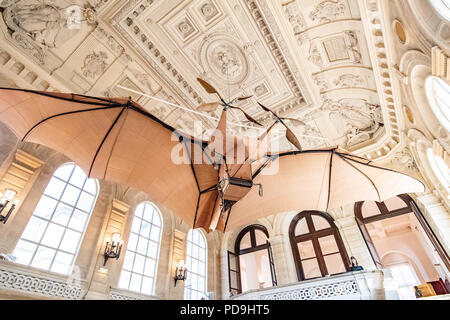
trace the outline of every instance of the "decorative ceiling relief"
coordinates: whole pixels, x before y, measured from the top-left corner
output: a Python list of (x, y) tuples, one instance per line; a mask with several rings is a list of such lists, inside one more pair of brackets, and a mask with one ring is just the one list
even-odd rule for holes
[(98, 77), (100, 74), (104, 72), (107, 66), (107, 62), (108, 57), (106, 53), (102, 51), (101, 51), (97, 53), (93, 52), (87, 55), (84, 60), (84, 64), (81, 68), (82, 72), (85, 77), (94, 78)]
[(333, 84), (334, 84), (336, 88), (346, 88), (359, 87), (363, 87), (365, 83), (365, 82), (361, 77), (360, 75), (347, 73), (349, 74), (343, 74), (334, 79)]
[(243, 51), (234, 40), (226, 36), (215, 36), (209, 38), (200, 49), (200, 57), (202, 65), (205, 71), (211, 71), (221, 80), (229, 84), (236, 84), (242, 82), (248, 74), (248, 70), (249, 68), (247, 60)]
[[(55, 1), (47, 3), (37, 3), (31, 4), (24, 1), (2, 1), (0, 5), (2, 12), (2, 17), (7, 27), (12, 38), (21, 47), (42, 64), (48, 48), (55, 48), (60, 46), (66, 42), (79, 32), (79, 27), (69, 24), (72, 22), (79, 22), (80, 17), (76, 17), (77, 12), (81, 15), (81, 8), (73, 5), (68, 7), (66, 1)], [(74, 6), (78, 10), (71, 10)]]
[(345, 135), (346, 141), (341, 147), (348, 148), (372, 138), (375, 133), (384, 125), (380, 106), (368, 103), (368, 102), (362, 99), (343, 99), (339, 101), (326, 100), (321, 109), (324, 111), (328, 111), (329, 117), (339, 134)]
[[(195, 128), (188, 128), (194, 120), (202, 121), (205, 130), (215, 127), (216, 121), (179, 110), (174, 107), (116, 87), (122, 85), (192, 109), (213, 99), (196, 81), (197, 77), (207, 80), (228, 98), (249, 95), (254, 97), (238, 104), (250, 115), (267, 127), (274, 120), (254, 102), (259, 101), (281, 116), (296, 118), (308, 125), (292, 128), (306, 149), (338, 144), (373, 160), (386, 155), (400, 142), (400, 126), (396, 121), (397, 105), (404, 105), (398, 99), (391, 73), (391, 67), (386, 36), (383, 31), (391, 27), (392, 20), (385, 22), (379, 11), (381, 0), (181, 0), (177, 1), (145, 0), (114, 1), (110, 0), (0, 0), (1, 21), (0, 66), (4, 72), (11, 72), (17, 85), (44, 90), (55, 88), (84, 94), (118, 96), (133, 96), (150, 112), (175, 127), (196, 134)], [(69, 15), (77, 13), (67, 9), (74, 2), (81, 11), (81, 18)], [(81, 21), (82, 29), (68, 29), (68, 21)], [(244, 116), (238, 112), (233, 116), (232, 122), (245, 121)], [(255, 132), (235, 126), (231, 129), (242, 134)], [(16, 47), (25, 53), (24, 57), (15, 57)], [(284, 147), (289, 147), (289, 143), (282, 137)], [(211, 111), (208, 115), (217, 116), (218, 111)]]
[(342, 0), (325, 0), (316, 5), (313, 11), (310, 12), (309, 16), (311, 20), (319, 23), (323, 23), (335, 20), (343, 16), (345, 11), (345, 6)]

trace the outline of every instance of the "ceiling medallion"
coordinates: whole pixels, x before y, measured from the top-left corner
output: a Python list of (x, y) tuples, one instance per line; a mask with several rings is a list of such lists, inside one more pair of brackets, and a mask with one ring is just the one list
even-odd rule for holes
[(200, 52), (202, 65), (205, 71), (210, 71), (221, 80), (225, 81), (230, 84), (234, 84), (242, 82), (246, 77), (248, 73), (248, 63), (241, 48), (230, 38), (226, 36), (218, 36), (216, 37), (210, 38), (201, 46), (201, 50)]

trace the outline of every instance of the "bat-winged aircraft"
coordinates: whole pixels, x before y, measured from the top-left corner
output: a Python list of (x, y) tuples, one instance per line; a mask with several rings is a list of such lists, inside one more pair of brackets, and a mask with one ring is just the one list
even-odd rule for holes
[[(250, 98), (245, 97), (226, 102), (211, 85), (200, 79), (199, 81), (207, 92), (218, 95), (220, 101), (202, 105), (197, 110), (208, 111), (223, 109), (218, 125), (211, 139), (204, 141), (184, 133), (163, 122), (131, 99), (90, 97), (83, 95), (8, 88), (0, 88), (0, 121), (4, 123), (22, 140), (47, 146), (66, 155), (87, 172), (89, 177), (109, 180), (144, 191), (159, 205), (164, 206), (194, 228), (202, 227), (208, 231), (233, 228), (279, 212), (310, 210), (326, 211), (349, 203), (368, 200), (381, 201), (399, 194), (424, 191), (424, 186), (420, 181), (403, 174), (374, 164), (370, 161), (334, 148), (315, 150), (302, 150), (299, 142), (283, 120), (295, 122), (299, 120), (281, 118), (265, 106), (260, 106), (266, 111), (271, 113), (276, 121), (255, 141), (227, 133), (227, 114), (233, 109), (241, 110), (249, 122), (260, 124), (244, 111), (233, 104), (237, 101)], [(277, 122), (286, 127), (286, 138), (299, 150), (283, 152), (269, 152), (266, 147), (270, 142), (270, 132)]]

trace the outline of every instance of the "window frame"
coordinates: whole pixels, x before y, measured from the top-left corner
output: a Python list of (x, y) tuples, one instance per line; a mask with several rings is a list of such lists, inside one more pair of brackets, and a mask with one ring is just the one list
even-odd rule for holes
[[(130, 270), (123, 269), (125, 260), (123, 261), (118, 281), (118, 288), (139, 294), (150, 295), (155, 295), (159, 261), (162, 241), (163, 221), (163, 217), (161, 212), (155, 204), (149, 201), (144, 201), (136, 205), (131, 223), (127, 241), (127, 246), (124, 252), (124, 260), (128, 251), (132, 252), (134, 256)], [(139, 233), (134, 232), (132, 229), (133, 222), (135, 218), (140, 219), (142, 225), (142, 220), (150, 224), (150, 229), (149, 238), (143, 235), (142, 236), (139, 229)], [(140, 255), (144, 257), (144, 267), (142, 273), (140, 273), (133, 271), (136, 259), (136, 255)], [(145, 259), (155, 260), (154, 272), (153, 276), (149, 276), (145, 275)], [(140, 287), (139, 292), (130, 288), (133, 273), (141, 276)], [(144, 277), (152, 278), (152, 284), (151, 293), (143, 292), (142, 290)], [(137, 251), (137, 247), (139, 244), (140, 237), (148, 241), (145, 256)], [(148, 246), (151, 241), (157, 243), (157, 250), (155, 258), (148, 256)], [(122, 275), (124, 271), (130, 273), (130, 276), (127, 288), (120, 286)], [(144, 214), (146, 206), (151, 206), (153, 209), (152, 221), (144, 220)], [(133, 234), (137, 236), (136, 244), (136, 248), (132, 250), (128, 248), (130, 236)], [(160, 228), (158, 241), (152, 240), (151, 237), (153, 226)], [(153, 215), (155, 214), (159, 215), (160, 226), (156, 226), (153, 222)], [(137, 211), (141, 205), (143, 206), (142, 211), (142, 217), (136, 217)]]
[[(187, 295), (189, 295), (189, 300), (192, 300), (192, 292), (188, 291), (195, 291), (202, 294), (206, 297), (207, 295), (208, 285), (207, 280), (208, 282), (208, 251), (207, 240), (203, 232), (198, 229), (189, 229), (186, 239), (186, 262), (187, 278), (194, 274), (198, 277), (199, 276), (204, 278), (204, 291), (197, 290), (192, 288), (192, 284), (189, 288), (185, 282), (184, 295), (184, 299), (187, 299)], [(202, 248), (192, 241), (189, 240), (189, 233), (194, 232), (198, 233), (204, 244), (204, 250), (205, 252), (204, 261), (200, 260), (193, 256), (188, 254), (189, 250), (188, 249), (190, 244)], [(204, 276), (193, 272), (189, 269), (188, 264), (188, 259), (194, 259), (201, 262), (205, 263)], [(192, 240), (194, 236), (192, 233)]]
[[(100, 186), (98, 180), (87, 176), (82, 168), (73, 162), (68, 162), (60, 165), (53, 173), (40, 197), (38, 202), (35, 207), (15, 247), (14, 251), (15, 251), (20, 241), (30, 243), (36, 246), (34, 251), (28, 264), (25, 264), (19, 261), (18, 263), (37, 269), (64, 275), (68, 275), (72, 274), (83, 240), (100, 193)], [(36, 218), (45, 221), (47, 224), (38, 242), (24, 238), (22, 237), (32, 218)], [(64, 230), (59, 241), (58, 246), (54, 248), (42, 243), (50, 225), (51, 224), (64, 228)], [(55, 252), (48, 268), (44, 268), (32, 265), (34, 259), (40, 247), (43, 247), (47, 249), (54, 250)], [(68, 230), (80, 233), (80, 237), (76, 248), (73, 253), (60, 248), (67, 230)], [(68, 269), (67, 273), (51, 270), (54, 264), (56, 257), (59, 252), (66, 254), (72, 255), (72, 260)], [(37, 207), (44, 196), (56, 202), (52, 212), (48, 218), (43, 217), (35, 214)], [(71, 208), (72, 211), (66, 225), (51, 220), (52, 219), (60, 203)], [(81, 231), (68, 226), (74, 214), (75, 210), (85, 213), (87, 217), (82, 230)], [(65, 184), (58, 198), (51, 195), (44, 194), (52, 179), (56, 179)], [(62, 200), (68, 185), (80, 190), (74, 205), (72, 205), (63, 201)], [(89, 212), (77, 207), (78, 202), (80, 199), (83, 192), (84, 192), (93, 197), (92, 205)], [(86, 177), (81, 187), (74, 185), (70, 181), (76, 169), (77, 167), (84, 173)], [(58, 170), (65, 166), (73, 166), (73, 169), (67, 179), (65, 179), (55, 176)], [(96, 191), (94, 195), (85, 189), (86, 183), (91, 178), (95, 185)]]
[[(335, 224), (333, 218), (328, 213), (319, 211), (302, 211), (295, 216), (291, 222), (289, 228), (289, 235), (292, 251), (294, 258), (298, 279), (300, 281), (315, 279), (324, 277), (324, 276), (329, 275), (324, 258), (327, 254), (322, 254), (319, 242), (319, 238), (321, 238), (333, 235), (341, 257), (346, 270), (342, 273), (349, 272), (350, 261), (338, 229)], [(303, 267), (297, 244), (304, 241), (310, 241), (312, 242), (315, 254), (321, 275), (313, 278), (305, 278)], [(326, 219), (330, 226), (329, 228), (323, 229), (316, 231), (314, 225), (312, 218), (313, 214)], [(295, 236), (295, 231), (297, 224), (302, 218), (305, 218), (309, 229), (309, 233)], [(336, 273), (330, 276), (336, 275), (340, 273)]]
[[(437, 91), (436, 86), (440, 85), (444, 90), (450, 91), (450, 85), (439, 77), (431, 75), (426, 78), (425, 83), (425, 93), (429, 104), (434, 115), (445, 130), (450, 131), (450, 121), (446, 115), (448, 113), (443, 108), (442, 104), (439, 100), (439, 98), (435, 91)], [(447, 107), (450, 111), (450, 106), (444, 106)]]

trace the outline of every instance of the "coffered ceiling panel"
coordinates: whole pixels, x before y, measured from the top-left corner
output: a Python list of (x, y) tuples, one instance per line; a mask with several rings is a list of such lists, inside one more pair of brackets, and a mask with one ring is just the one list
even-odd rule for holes
[[(212, 119), (174, 107), (171, 103), (193, 110), (200, 104), (214, 100), (195, 79), (199, 77), (208, 81), (229, 99), (244, 95), (252, 95), (251, 99), (240, 103), (242, 108), (267, 127), (273, 123), (271, 115), (260, 108), (255, 102), (259, 101), (280, 115), (301, 119), (306, 125), (290, 125), (305, 149), (336, 145), (355, 152), (364, 150), (364, 155), (383, 156), (399, 139), (388, 135), (398, 133), (394, 102), (395, 96), (386, 48), (379, 0), (111, 0), (57, 0), (50, 3), (34, 0), (0, 2), (2, 17), (0, 21), (2, 59), (0, 69), (5, 75), (11, 69), (15, 83), (28, 83), (29, 88), (51, 89), (51, 82), (61, 90), (95, 95), (130, 96), (159, 118), (173, 126), (198, 136), (218, 123)], [(292, 149), (283, 132), (279, 132), (281, 149)], [(234, 112), (232, 121), (248, 125), (241, 112)], [(235, 133), (248, 134), (256, 130), (230, 125)], [(208, 116), (220, 115), (218, 110)], [(201, 121), (202, 126), (195, 126), (196, 121)], [(27, 73), (30, 69), (43, 71)], [(28, 58), (15, 61), (23, 56)]]

